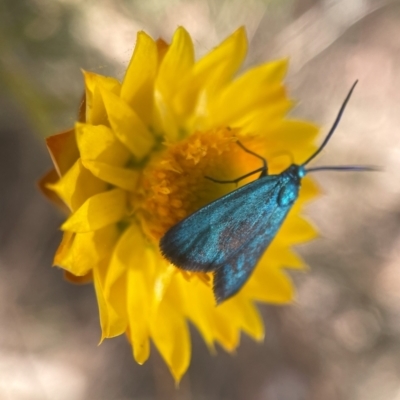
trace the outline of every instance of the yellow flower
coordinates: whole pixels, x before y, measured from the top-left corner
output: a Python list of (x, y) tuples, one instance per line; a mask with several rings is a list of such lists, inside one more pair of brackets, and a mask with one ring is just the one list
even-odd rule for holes
[[(238, 73), (247, 50), (245, 29), (239, 29), (199, 61), (195, 61), (193, 43), (185, 29), (178, 27), (169, 46), (162, 40), (155, 41), (143, 32), (139, 32), (134, 53), (122, 83), (112, 78), (84, 71), (86, 92), (79, 119), (73, 129), (51, 137), (47, 141), (55, 169), (43, 178), (41, 185), (47, 196), (71, 212), (62, 227), (64, 234), (53, 264), (64, 269), (66, 277), (73, 282), (93, 281), (97, 297), (103, 339), (126, 333), (132, 346), (134, 359), (142, 365), (149, 356), (151, 338), (160, 352), (177, 383), (189, 366), (191, 350), (188, 321), (195, 325), (212, 352), (216, 342), (231, 352), (238, 346), (241, 330), (257, 340), (262, 340), (264, 333), (262, 321), (253, 301), (283, 304), (293, 299), (293, 286), (281, 267), (304, 268), (303, 263), (289, 247), (315, 237), (315, 231), (299, 214), (304, 203), (316, 194), (317, 190), (310, 178), (304, 177), (299, 198), (279, 232), (247, 283), (237, 295), (216, 307), (212, 292), (211, 275), (185, 272), (169, 264), (160, 253), (158, 241), (168, 229), (194, 211), (234, 189), (234, 185), (220, 185), (203, 178), (207, 175), (220, 179), (232, 179), (260, 167), (260, 160), (244, 152), (235, 142), (239, 139), (247, 147), (268, 159), (270, 173), (279, 173), (293, 161), (301, 164), (315, 149), (313, 141), (319, 129), (310, 123), (284, 118), (292, 105), (282, 83), (287, 67), (287, 60), (275, 61)], [(290, 153), (292, 160), (281, 153)], [(248, 183), (253, 177), (240, 184)]]

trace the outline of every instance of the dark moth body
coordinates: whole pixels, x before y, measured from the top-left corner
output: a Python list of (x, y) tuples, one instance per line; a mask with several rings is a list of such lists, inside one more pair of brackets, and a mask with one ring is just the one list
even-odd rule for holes
[(234, 295), (247, 281), (258, 261), (277, 233), (298, 195), (301, 179), (304, 175), (304, 167), (293, 164), (279, 175), (266, 175), (236, 190), (205, 206), (170, 229), (163, 237), (160, 242), (161, 251), (166, 258), (178, 267), (188, 271), (207, 272), (214, 272), (214, 292), (217, 302), (219, 303)]

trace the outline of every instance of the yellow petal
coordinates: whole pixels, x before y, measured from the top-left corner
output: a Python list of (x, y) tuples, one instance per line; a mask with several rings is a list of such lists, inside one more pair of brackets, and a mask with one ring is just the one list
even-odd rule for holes
[[(268, 100), (268, 104), (258, 107), (242, 116), (238, 116), (230, 125), (232, 127), (240, 127), (242, 134), (252, 134), (256, 133), (259, 135), (266, 136), (282, 122), (282, 120), (293, 106), (293, 101), (287, 98), (283, 87), (279, 87)], [(275, 151), (281, 151), (281, 148), (276, 149), (272, 146), (271, 150)], [(288, 150), (286, 147), (284, 150)]]
[(268, 261), (269, 265), (274, 265), (278, 267), (283, 267), (293, 269), (298, 269), (302, 270), (307, 269), (307, 267), (303, 260), (292, 250), (286, 246), (279, 246), (279, 243), (273, 242), (271, 246), (268, 249), (265, 256)]
[[(281, 82), (287, 70), (287, 59), (268, 63), (252, 69), (242, 75), (226, 87), (212, 102), (209, 107), (209, 112), (214, 126), (234, 126), (238, 117), (245, 115), (256, 108), (268, 107), (271, 100), (275, 100), (274, 92), (281, 86)], [(282, 102), (286, 98), (282, 96)]]
[(243, 298), (241, 305), (241, 307), (243, 314), (242, 320), (243, 318), (242, 328), (249, 336), (258, 341), (262, 341), (265, 336), (264, 326), (262, 318), (256, 306), (252, 302), (248, 301), (246, 302)]
[[(88, 248), (85, 247), (86, 244), (91, 244), (90, 240), (85, 240), (86, 238), (80, 237), (77, 241), (75, 236), (74, 239), (69, 250), (66, 254), (59, 252), (56, 256), (54, 261), (55, 265), (64, 269), (76, 276), (83, 276), (87, 274), (92, 268), (95, 260), (91, 260), (90, 256), (94, 255), (97, 260), (97, 255), (91, 251), (91, 246)], [(79, 234), (82, 235), (89, 235), (87, 234)]]
[(82, 70), (83, 76), (84, 74), (85, 84), (86, 88), (92, 97), (94, 91), (97, 86), (101, 86), (106, 89), (116, 94), (120, 94), (121, 86), (117, 79), (101, 75), (88, 71)]
[(269, 267), (268, 260), (264, 260), (262, 259), (257, 266), (252, 277), (244, 287), (242, 290), (241, 295), (260, 301), (271, 303), (282, 304), (288, 303), (292, 301), (294, 296), (294, 290), (293, 285), (289, 277), (279, 268), (273, 267)]
[(53, 184), (48, 184), (47, 187), (55, 192), (65, 203), (72, 211), (76, 210), (89, 198), (105, 190), (106, 188), (106, 184), (97, 178), (87, 169), (83, 166), (81, 160), (79, 159), (60, 180)]
[(315, 151), (314, 141), (318, 134), (319, 128), (315, 125), (305, 121), (290, 120), (280, 121), (278, 125), (271, 127), (270, 132), (265, 131), (265, 134), (272, 143), (271, 148), (273, 148), (275, 153), (284, 152), (284, 151), (292, 155), (292, 162), (299, 164), (303, 163), (308, 157), (311, 154)]
[(200, 126), (201, 122), (208, 114), (208, 103), (214, 94), (230, 81), (242, 63), (247, 51), (247, 40), (244, 28), (240, 28), (217, 47), (201, 59), (195, 64), (190, 75), (184, 81), (182, 85), (182, 89), (174, 101), (176, 108), (180, 110), (181, 114), (185, 115), (189, 118), (193, 111), (190, 121), (186, 121), (186, 128), (196, 127)]
[(152, 308), (151, 312), (154, 313), (156, 312), (159, 305), (164, 299), (164, 297), (171, 284), (172, 281), (176, 274), (176, 267), (169, 263), (161, 257), (157, 258), (156, 257), (155, 274), (154, 284), (152, 290), (154, 291), (153, 296), (152, 304)]
[(312, 143), (318, 135), (319, 131), (319, 127), (311, 123), (306, 121), (294, 120), (284, 120), (269, 134), (269, 138), (276, 141), (284, 142), (287, 148), (295, 147), (304, 143)]
[(131, 223), (125, 230), (120, 237), (116, 246), (115, 246), (110, 264), (110, 268), (107, 274), (105, 282), (106, 288), (111, 288), (114, 283), (119, 279), (119, 277), (126, 273), (128, 269), (133, 267), (138, 268), (145, 268), (146, 266), (145, 248), (146, 244), (140, 227), (135, 223)]
[(157, 46), (153, 39), (144, 32), (138, 32), (137, 39), (134, 52), (124, 78), (121, 90), (121, 98), (127, 102), (140, 117), (145, 124), (150, 125), (151, 121), (153, 105), (153, 96), (154, 82), (157, 70), (158, 63)]
[(201, 82), (202, 86), (210, 87), (210, 86), (216, 89), (221, 87), (229, 81), (230, 81), (241, 65), (247, 53), (247, 39), (244, 27), (240, 28), (214, 49), (195, 64), (193, 72), (198, 82)]
[(129, 191), (133, 191), (136, 189), (139, 176), (139, 172), (130, 169), (117, 167), (110, 165), (106, 163), (95, 161), (83, 160), (83, 165), (89, 170), (93, 173), (93, 175), (104, 181), (114, 185), (122, 189)]
[(132, 264), (127, 273), (127, 282), (129, 295), (127, 304), (128, 312), (130, 339), (133, 346), (133, 354), (135, 359), (139, 364), (143, 364), (148, 359), (150, 352), (149, 333), (149, 316), (151, 298), (150, 300), (151, 289), (146, 278), (146, 272), (145, 267), (141, 264), (146, 261), (142, 258), (139, 264)]
[(194, 64), (194, 51), (192, 42), (190, 36), (184, 28), (181, 27), (176, 30), (171, 45), (166, 53), (160, 66), (155, 88), (155, 100), (159, 129), (163, 131), (166, 137), (171, 141), (175, 141), (179, 136), (180, 132), (179, 119), (179, 115), (182, 111), (180, 108), (180, 102), (177, 103), (178, 109), (174, 109), (173, 98), (179, 91), (183, 81), (191, 70)]
[(100, 90), (102, 88), (118, 96), (120, 92), (120, 83), (114, 78), (102, 76), (91, 72), (83, 71), (85, 81), (86, 93), (86, 122), (95, 125), (107, 125), (108, 123), (107, 116)]
[[(79, 233), (73, 234), (72, 242), (67, 251), (61, 251), (57, 252), (54, 262), (56, 265), (68, 271), (75, 276), (84, 276), (97, 264), (106, 258), (111, 252), (114, 246), (118, 233), (115, 226), (108, 226), (108, 227), (92, 232), (84, 233)], [(70, 232), (65, 232), (64, 235), (71, 234)]]
[(160, 38), (156, 40), (157, 51), (158, 55), (158, 68), (161, 63), (169, 47), (169, 43), (168, 45), (162, 38)]
[(76, 142), (74, 128), (69, 130), (46, 138), (46, 144), (50, 153), (52, 160), (57, 171), (60, 176), (64, 175), (72, 166), (75, 163), (79, 156), (78, 148)]
[(54, 258), (53, 262), (53, 266), (63, 265), (62, 264), (62, 260), (66, 258), (67, 257), (71, 247), (73, 243), (73, 240), (76, 234), (72, 232), (63, 232), (63, 236), (60, 245), (59, 245)]
[[(127, 280), (126, 273), (125, 276), (121, 276), (113, 285), (109, 291), (105, 286), (105, 279), (102, 280), (103, 293), (105, 296), (106, 300), (110, 305), (118, 316), (119, 320), (123, 321), (122, 327), (120, 332), (122, 333), (127, 331), (129, 324), (127, 305), (128, 293)], [(105, 272), (104, 278), (107, 274), (107, 270)], [(107, 267), (110, 268), (110, 266)]]
[[(211, 287), (211, 281), (209, 286), (194, 279), (189, 281), (183, 278), (181, 273), (174, 274), (164, 298), (162, 304), (167, 301), (173, 309), (189, 318), (199, 330), (211, 352), (215, 352), (213, 342), (217, 341), (228, 351), (232, 351), (239, 345), (240, 334), (239, 330), (242, 328), (243, 324), (241, 320), (232, 317), (232, 307), (227, 306), (227, 302), (216, 307), (213, 293)], [(194, 301), (194, 299), (201, 299), (201, 301)]]
[(164, 100), (168, 101), (176, 92), (185, 76), (190, 72), (194, 64), (194, 52), (192, 40), (187, 32), (183, 27), (179, 27), (175, 32), (171, 45), (166, 53), (160, 66), (156, 82), (156, 89), (161, 95)]
[(187, 325), (183, 316), (181, 315), (165, 301), (161, 303), (151, 326), (151, 335), (156, 346), (169, 368), (177, 384), (186, 371), (190, 363), (191, 351), (190, 337)]
[[(194, 324), (198, 327), (211, 351), (213, 351), (213, 340), (217, 341), (228, 351), (233, 351), (238, 346), (240, 338), (239, 326), (232, 322), (231, 308), (227, 307), (228, 301), (216, 307), (215, 300), (212, 290), (212, 283), (209, 287), (202, 282), (195, 283), (190, 281), (185, 281), (182, 287), (186, 293), (188, 307), (187, 314)], [(194, 302), (192, 298), (201, 299), (201, 301)]]
[(65, 203), (61, 199), (54, 191), (49, 188), (53, 185), (59, 180), (59, 176), (56, 170), (53, 168), (46, 173), (37, 183), (39, 189), (46, 198), (61, 209), (64, 213), (68, 213), (69, 210)]
[(309, 201), (314, 198), (321, 193), (321, 191), (317, 183), (309, 176), (305, 176), (302, 181), (299, 196), (298, 202), (302, 204)]
[(130, 153), (126, 147), (119, 141), (111, 129), (103, 125), (98, 125), (96, 126), (88, 124), (76, 123), (75, 130), (81, 159), (84, 160), (98, 161), (117, 166), (124, 166), (130, 157)]
[(229, 311), (229, 306), (228, 308), (228, 312), (226, 312), (227, 302), (222, 304), (215, 309), (215, 304), (213, 309), (209, 309), (209, 318), (211, 319), (212, 323), (213, 334), (215, 338), (221, 345), (226, 351), (231, 352), (235, 350), (239, 344), (240, 340), (240, 333), (238, 327), (231, 323), (232, 320)]
[(105, 338), (109, 338), (117, 336), (125, 332), (127, 323), (126, 319), (117, 314), (117, 313), (110, 303), (106, 300), (100, 276), (107, 267), (107, 263), (104, 262), (94, 268), (93, 271), (94, 285), (99, 309), (100, 321), (102, 332), (101, 342)]
[[(211, 320), (209, 318), (211, 310), (215, 310), (215, 301), (212, 292), (211, 287), (208, 287), (202, 282), (197, 279), (193, 279), (188, 282), (180, 272), (175, 271), (169, 283), (169, 292), (176, 295), (179, 298), (172, 302), (175, 308), (188, 317), (200, 332), (204, 340), (212, 353), (216, 352), (213, 343), (215, 339)], [(201, 299), (201, 301), (193, 301), (193, 299)]]
[(98, 194), (90, 198), (73, 214), (65, 221), (61, 228), (63, 230), (75, 232), (88, 232), (100, 229), (106, 226), (117, 222), (127, 215), (127, 203), (126, 192), (120, 189), (115, 189)]
[(244, 296), (244, 295), (240, 293), (226, 302), (226, 308), (225, 312), (229, 314), (232, 319), (231, 323), (244, 330), (245, 332), (256, 340), (260, 341), (264, 339), (264, 328), (263, 324), (262, 319), (255, 305)]
[(305, 242), (315, 238), (318, 236), (318, 232), (311, 223), (306, 220), (305, 218), (298, 215), (293, 215), (296, 209), (292, 209), (287, 219), (282, 226), (278, 234), (277, 238), (280, 244), (284, 243), (288, 244), (299, 243)]
[(87, 274), (83, 276), (76, 276), (67, 271), (64, 270), (64, 275), (63, 273), (64, 278), (67, 282), (72, 283), (78, 285), (82, 285), (90, 283), (94, 282), (93, 281), (93, 275), (91, 270), (88, 274)]
[[(105, 291), (107, 298), (113, 293), (117, 293), (116, 287), (124, 282), (129, 295), (126, 299), (127, 318), (129, 323), (128, 336), (133, 348), (133, 353), (137, 362), (141, 364), (145, 362), (150, 354), (149, 333), (149, 312), (151, 305), (151, 298), (152, 288), (149, 283), (152, 271), (150, 265), (149, 254), (145, 249), (146, 244), (140, 228), (136, 223), (132, 223), (124, 232), (120, 238), (114, 250), (110, 266), (105, 279)], [(117, 303), (116, 298), (113, 303)]]
[(139, 365), (143, 365), (147, 360), (150, 355), (150, 336), (148, 333), (147, 337), (140, 341), (136, 340), (134, 343), (135, 338), (132, 335), (128, 326), (127, 332), (128, 338), (131, 344), (133, 353), (133, 356), (135, 360)]
[(122, 99), (111, 92), (102, 89), (101, 91), (106, 109), (109, 121), (114, 132), (120, 141), (136, 156), (139, 161), (147, 155), (154, 145), (155, 141), (153, 136), (132, 108)]

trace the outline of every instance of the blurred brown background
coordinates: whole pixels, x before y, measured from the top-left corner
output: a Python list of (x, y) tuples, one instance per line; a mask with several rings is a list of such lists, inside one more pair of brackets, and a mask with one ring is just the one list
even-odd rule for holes
[[(229, 400), (400, 400), (400, 1), (366, 0), (128, 0), (116, 2), (104, 0), (0, 0), (0, 11), (0, 399), (35, 400), (126, 400), (130, 399)], [(287, 80), (290, 92), (300, 102), (292, 114), (316, 121), (327, 131), (344, 97), (356, 78), (360, 81), (337, 133), (317, 164), (357, 163), (383, 166), (383, 173), (325, 173), (315, 174), (325, 193), (307, 208), (308, 217), (319, 227), (321, 238), (298, 249), (311, 267), (310, 274), (292, 274), (298, 287), (297, 304), (284, 307), (260, 306), (265, 321), (267, 334), (264, 344), (255, 343), (244, 335), (236, 355), (230, 355), (219, 349), (218, 356), (211, 356), (198, 333), (192, 328), (193, 352), (191, 365), (177, 392), (166, 367), (154, 348), (150, 359), (144, 366), (138, 366), (124, 337), (110, 340), (97, 347), (100, 334), (94, 292), (91, 286), (73, 286), (63, 281), (60, 270), (51, 268), (52, 256), (60, 239), (59, 227), (62, 217), (36, 191), (34, 181), (51, 165), (42, 138), (73, 125), (82, 90), (81, 68), (121, 78), (129, 60), (138, 30), (144, 29), (155, 38), (161, 36), (168, 40), (178, 25), (184, 25), (194, 38), (198, 56), (204, 54), (240, 25), (246, 25), (250, 43), (248, 66), (283, 56), (291, 57), (291, 69)]]

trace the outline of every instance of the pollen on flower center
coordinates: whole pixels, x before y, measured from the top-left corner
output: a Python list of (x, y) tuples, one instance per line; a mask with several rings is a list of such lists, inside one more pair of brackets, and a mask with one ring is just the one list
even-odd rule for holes
[(240, 148), (235, 144), (238, 138), (238, 133), (228, 128), (204, 132), (198, 132), (190, 136), (184, 141), (171, 145), (167, 145), (167, 149), (160, 155), (155, 155), (154, 159), (143, 173), (142, 192), (140, 196), (140, 218), (148, 233), (156, 240), (160, 239), (167, 230), (187, 216), (198, 209), (235, 188), (235, 185), (217, 185), (204, 177), (210, 176), (220, 179), (231, 179), (237, 175), (237, 159)]

